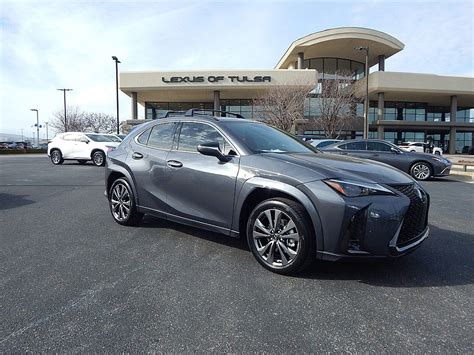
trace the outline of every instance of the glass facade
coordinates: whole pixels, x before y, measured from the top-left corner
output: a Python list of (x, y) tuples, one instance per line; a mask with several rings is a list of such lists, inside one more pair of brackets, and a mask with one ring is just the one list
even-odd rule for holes
[(459, 132), (457, 133), (456, 134), (456, 153), (467, 154), (474, 154), (474, 133), (472, 132)]
[[(383, 120), (390, 120), (420, 121), (439, 122), (450, 122), (450, 107), (444, 106), (430, 106), (424, 103), (408, 102), (393, 102), (385, 101), (384, 113)], [(474, 109), (470, 108), (459, 108), (456, 114), (456, 122), (474, 122)], [(378, 120), (377, 113), (378, 101), (370, 101), (369, 114), (369, 123), (374, 123)], [(363, 107), (362, 109), (362, 116), (363, 114)]]
[(320, 58), (305, 59), (303, 63), (303, 68), (308, 69), (316, 69), (320, 77), (318, 78), (323, 80), (330, 79), (334, 79), (336, 72), (341, 73), (347, 73), (347, 77), (358, 80), (364, 77), (364, 68), (366, 64), (350, 60), (339, 58), (335, 58), (326, 57)]
[[(213, 102), (146, 102), (145, 106), (146, 116), (147, 119), (156, 119), (165, 116), (168, 111), (185, 111), (194, 108), (198, 108), (212, 110), (214, 106)], [(235, 113), (240, 114), (245, 118), (254, 119), (258, 119), (257, 110), (252, 104), (252, 100), (237, 99), (235, 100), (220, 100), (220, 110), (225, 111), (229, 111)]]

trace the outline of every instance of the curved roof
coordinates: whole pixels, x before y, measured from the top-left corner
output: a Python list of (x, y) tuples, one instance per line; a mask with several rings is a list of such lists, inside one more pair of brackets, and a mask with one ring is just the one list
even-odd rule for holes
[(365, 62), (365, 52), (354, 50), (354, 47), (369, 46), (369, 67), (377, 63), (379, 55), (383, 55), (387, 58), (400, 51), (404, 48), (404, 44), (397, 39), (383, 32), (367, 28), (351, 27), (342, 27), (322, 31), (311, 34), (296, 40), (289, 47), (275, 67), (277, 69), (287, 69), (293, 63), (297, 61), (298, 53), (303, 52), (305, 58), (331, 57), (348, 59), (360, 62)]

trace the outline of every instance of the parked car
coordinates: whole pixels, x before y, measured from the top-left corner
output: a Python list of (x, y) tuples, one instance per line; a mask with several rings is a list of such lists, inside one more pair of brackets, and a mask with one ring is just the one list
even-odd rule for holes
[(395, 145), (386, 141), (373, 139), (369, 140), (363, 140), (361, 139), (341, 142), (322, 148), (324, 152), (350, 156), (378, 161), (395, 167), (409, 174), (417, 180), (426, 180), (432, 177), (436, 177), (449, 176), (452, 163), (443, 157), (424, 153), (407, 152), (399, 148)]
[(80, 164), (84, 164), (90, 160), (97, 166), (103, 166), (106, 161), (106, 154), (119, 145), (117, 142), (113, 142), (108, 138), (100, 134), (75, 132), (65, 132), (57, 135), (48, 145), (47, 155), (50, 156), (52, 163), (56, 165), (61, 164), (66, 160), (77, 160)]
[(112, 217), (118, 224), (135, 226), (147, 214), (236, 237), (245, 237), (257, 261), (271, 271), (287, 274), (297, 271), (316, 259), (334, 260), (346, 258), (381, 257), (399, 257), (417, 248), (428, 236), (427, 217), (430, 197), (411, 177), (387, 165), (372, 161), (323, 153), (294, 137), (260, 122), (244, 119), (206, 115), (196, 110), (190, 110), (185, 115), (158, 120), (146, 124), (127, 136), (121, 145), (107, 155), (106, 192)]
[(123, 140), (119, 135), (113, 134), (101, 134), (104, 136), (111, 140), (111, 141), (119, 143)]
[(335, 139), (313, 139), (315, 140), (310, 140), (308, 143), (315, 147), (319, 149), (329, 145), (337, 143), (342, 141), (343, 140)]
[(406, 151), (412, 152), (429, 153), (437, 155), (442, 155), (443, 152), (441, 148), (437, 147), (431, 147), (429, 143), (415, 142), (404, 142), (397, 146)]

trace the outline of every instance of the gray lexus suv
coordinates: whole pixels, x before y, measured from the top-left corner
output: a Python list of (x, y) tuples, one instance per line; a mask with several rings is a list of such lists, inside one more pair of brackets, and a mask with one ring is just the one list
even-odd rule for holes
[(417, 182), (408, 175), (385, 164), (361, 159), (321, 153), (316, 149), (281, 131), (262, 123), (237, 117), (217, 117), (212, 113), (192, 109), (181, 115), (157, 120), (140, 126), (127, 136), (120, 145), (107, 156), (106, 179), (106, 193), (113, 218), (122, 225), (136, 225), (147, 214), (235, 237), (246, 237), (250, 249), (259, 263), (271, 271), (287, 274), (294, 273), (311, 263), (314, 259), (335, 260), (346, 258), (365, 258), (398, 257), (416, 249), (428, 236), (428, 220), (429, 196)]

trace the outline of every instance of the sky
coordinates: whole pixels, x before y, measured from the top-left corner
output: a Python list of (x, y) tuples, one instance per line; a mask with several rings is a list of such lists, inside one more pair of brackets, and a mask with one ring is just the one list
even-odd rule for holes
[[(67, 95), (68, 105), (76, 106), (85, 111), (115, 114), (115, 66), (111, 56), (116, 55), (121, 62), (119, 71), (221, 69), (272, 69), (291, 43), (302, 36), (329, 28), (349, 26), (366, 27), (386, 32), (405, 44), (405, 50), (386, 60), (386, 71), (432, 73), (441, 75), (474, 76), (474, 1), (361, 0), (353, 1), (205, 1), (144, 1), (89, 0), (75, 1), (16, 1), (0, 0), (0, 132), (4, 133), (33, 135), (36, 114), (29, 109), (39, 109), (40, 124), (51, 120), (54, 112), (63, 109), (63, 94), (56, 88), (73, 88)], [(127, 120), (131, 115), (131, 102), (129, 97), (120, 92), (120, 117)], [(143, 107), (139, 105), (139, 119), (144, 117)], [(41, 137), (46, 135), (42, 128)]]

